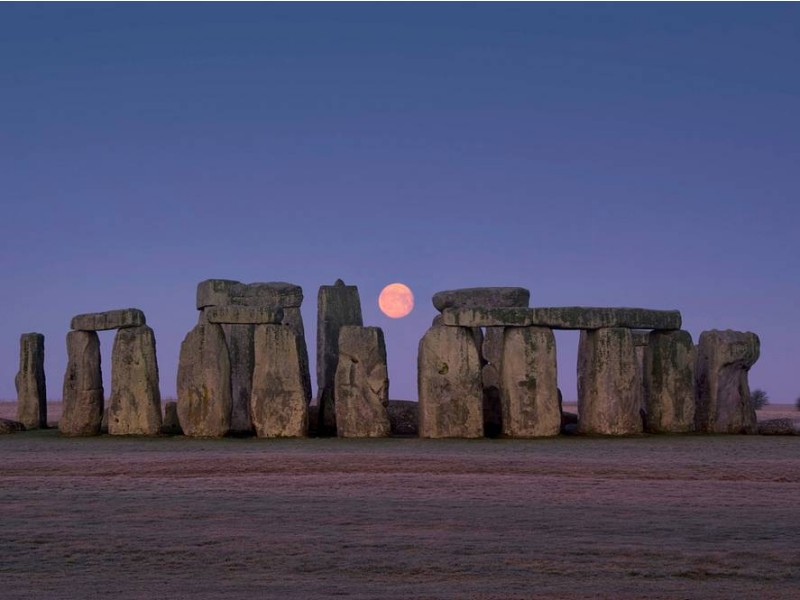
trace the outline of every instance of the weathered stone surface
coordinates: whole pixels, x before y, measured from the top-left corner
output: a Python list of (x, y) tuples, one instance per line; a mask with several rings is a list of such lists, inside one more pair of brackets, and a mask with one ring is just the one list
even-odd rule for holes
[(341, 326), (338, 346), (339, 352), (338, 363), (335, 378), (335, 407), (337, 434), (341, 437), (384, 437), (390, 434), (390, 423), (387, 410), (389, 389), (389, 384), (384, 337), (381, 329), (377, 327)]
[[(500, 390), (501, 386), (501, 377), (503, 346), (505, 328), (499, 327), (486, 327), (482, 336), (482, 341), (480, 351), (480, 356), (482, 367), (482, 381), (484, 397), (484, 434), (488, 437), (496, 437), (502, 434), (502, 407)], [(481, 331), (481, 328), (474, 328), (473, 331)]]
[(20, 432), (27, 430), (24, 424), (18, 421), (0, 418), (0, 435)]
[(779, 418), (758, 422), (758, 433), (761, 435), (798, 435), (800, 432), (792, 419), (786, 418)]
[(304, 325), (300, 308), (298, 307), (289, 307), (284, 309), (284, 317), (282, 323), (290, 327), (295, 334), (297, 338), (300, 361), (301, 374), (303, 379), (304, 393), (308, 398), (312, 398), (311, 378), (310, 373), (307, 345), (305, 336)]
[(443, 311), (443, 324), (449, 326), (474, 327), (535, 326), (569, 330), (574, 329), (589, 330), (605, 328), (654, 329), (669, 330), (680, 329), (681, 323), (680, 311), (669, 311), (632, 308), (576, 307), (548, 307), (546, 308), (451, 308)]
[(228, 351), (222, 327), (217, 324), (196, 325), (188, 334), (181, 345), (177, 379), (177, 388), (178, 398), (177, 405), (179, 421), (185, 435), (199, 437), (222, 437), (230, 431), (232, 406), (231, 389), (231, 369)]
[(506, 328), (502, 364), (501, 384), (502, 426), (503, 435), (507, 437), (537, 437), (558, 435), (561, 427), (561, 411), (559, 405), (557, 382), (556, 347), (553, 331), (545, 327)]
[(284, 310), (280, 307), (256, 306), (244, 306), (229, 305), (209, 307), (203, 310), (207, 323), (230, 324), (280, 324), (284, 316)]
[(298, 338), (288, 325), (260, 325), (256, 327), (254, 340), (255, 362), (251, 400), (251, 411), (256, 433), (259, 437), (306, 437), (309, 428), (308, 407), (310, 399), (305, 388), (301, 366), (300, 347)]
[(19, 370), (15, 378), (15, 385), (17, 393), (17, 421), (21, 422), (27, 429), (47, 428), (47, 408), (46, 381), (44, 367), (44, 335), (37, 333), (27, 333), (20, 337), (20, 363)]
[(659, 433), (677, 433), (694, 431), (695, 405), (696, 404), (694, 374), (696, 354), (690, 333), (686, 331), (654, 331), (649, 334), (649, 341), (644, 354), (643, 381), (645, 405), (645, 428), (648, 432)]
[(757, 360), (760, 354), (760, 341), (756, 334), (748, 332), (710, 330), (701, 333), (697, 348), (696, 371), (697, 401), (695, 420), (697, 430), (703, 432), (728, 433), (755, 433), (757, 429), (756, 413), (751, 399), (748, 381), (748, 371)]
[(628, 328), (605, 328), (581, 332), (578, 361), (578, 396), (579, 432), (588, 434), (621, 435), (641, 433), (643, 425), (640, 410), (640, 391), (632, 333)]
[(443, 291), (435, 293), (432, 298), (433, 305), (440, 312), (448, 308), (492, 308), (515, 307), (527, 307), (530, 299), (530, 291), (520, 287), (477, 287)]
[(231, 368), (231, 397), (232, 401), (231, 420), (231, 433), (246, 434), (253, 432), (253, 425), (250, 406), (251, 400), (253, 371), (255, 363), (254, 344), (255, 325), (241, 324), (226, 324), (222, 326), (228, 348)]
[(183, 435), (178, 416), (177, 402), (173, 401), (165, 402), (164, 409), (164, 415), (161, 429), (161, 433), (168, 435)]
[(139, 309), (133, 308), (128, 308), (96, 313), (92, 313), (77, 315), (71, 321), (71, 330), (94, 331), (108, 330), (131, 327), (138, 327), (146, 324), (145, 314)]
[(317, 375), (319, 414), (319, 429), (321, 435), (334, 435), (336, 431), (335, 408), (335, 377), (338, 364), (338, 344), (340, 327), (347, 325), (363, 326), (363, 321), (359, 294), (356, 286), (348, 286), (340, 279), (332, 286), (320, 286), (318, 296), (317, 349)]
[(246, 284), (234, 280), (210, 279), (199, 283), (197, 289), (197, 298), (196, 305), (199, 310), (211, 306), (238, 305), (242, 306), (279, 307), (284, 308), (301, 306), (303, 298), (302, 288), (294, 284), (283, 282), (261, 282)]
[(479, 356), (472, 333), (468, 329), (448, 327), (431, 327), (420, 341), (418, 357), (419, 429), (420, 438), (443, 438), (450, 437), (477, 438), (483, 436), (483, 397)]
[(634, 330), (632, 331), (634, 346), (640, 348), (646, 347), (648, 345), (649, 341), (650, 330)]
[(146, 325), (141, 327), (120, 329), (115, 336), (111, 361), (112, 379), (109, 403), (108, 430), (111, 435), (158, 435), (162, 424), (161, 401), (155, 337), (152, 329)]
[(418, 403), (413, 401), (393, 400), (389, 400), (387, 409), (390, 423), (391, 434), (401, 436), (417, 436), (419, 432), (418, 423)]
[(70, 331), (67, 335), (67, 356), (68, 362), (63, 384), (63, 409), (58, 428), (62, 434), (70, 436), (90, 436), (99, 434), (104, 408), (104, 392), (102, 379), (100, 345), (97, 333), (93, 331)]

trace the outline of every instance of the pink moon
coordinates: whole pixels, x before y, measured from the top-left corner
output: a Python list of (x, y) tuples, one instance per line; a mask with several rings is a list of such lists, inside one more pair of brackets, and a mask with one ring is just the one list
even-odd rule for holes
[(378, 303), (381, 310), (388, 317), (398, 319), (406, 316), (414, 309), (414, 297), (410, 288), (404, 284), (400, 283), (393, 283), (384, 287), (379, 296)]

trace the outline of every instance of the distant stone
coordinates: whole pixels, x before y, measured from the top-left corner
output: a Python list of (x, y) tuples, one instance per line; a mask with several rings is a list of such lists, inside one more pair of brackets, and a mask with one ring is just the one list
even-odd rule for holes
[(501, 382), (502, 430), (505, 437), (520, 438), (554, 436), (559, 434), (561, 427), (561, 414), (558, 397), (555, 338), (552, 331), (546, 327), (506, 328), (503, 350)]
[(623, 435), (642, 433), (643, 426), (640, 410), (640, 392), (633, 338), (629, 328), (604, 328), (581, 332), (578, 359), (578, 394), (579, 432), (586, 434)]
[(443, 327), (431, 327), (419, 343), (418, 364), (419, 417), (419, 436), (425, 438), (478, 438), (483, 436), (483, 393), (481, 379), (481, 365), (474, 339), (470, 331), (463, 328)]
[(563, 411), (561, 415), (561, 424), (562, 432), (567, 425), (577, 425), (579, 419), (577, 413), (567, 412), (569, 411)]
[(164, 411), (164, 416), (161, 431), (161, 433), (168, 435), (181, 435), (183, 434), (178, 417), (177, 402), (173, 401), (165, 402)]
[(27, 430), (24, 424), (20, 422), (12, 420), (0, 418), (0, 435), (21, 432)]
[(234, 280), (209, 279), (198, 284), (196, 305), (198, 310), (211, 306), (221, 306), (232, 305), (281, 308), (301, 306), (303, 299), (302, 288), (294, 284), (283, 282), (261, 282), (246, 284)]
[(379, 327), (341, 326), (338, 347), (339, 355), (335, 381), (335, 407), (337, 434), (341, 437), (384, 437), (390, 434), (390, 423), (387, 409), (389, 394), (389, 384), (384, 336), (382, 331)]
[(572, 330), (572, 329), (589, 330), (605, 328), (654, 329), (669, 330), (680, 329), (681, 323), (680, 311), (669, 311), (632, 308), (574, 307), (553, 307), (549, 308), (496, 308), (492, 309), (474, 308), (451, 308), (443, 311), (443, 323), (449, 326), (472, 327), (500, 327), (513, 326), (518, 327), (533, 326)]
[(256, 433), (259, 437), (306, 437), (309, 428), (308, 407), (310, 399), (305, 388), (301, 368), (300, 349), (297, 337), (290, 327), (283, 325), (260, 325), (256, 327), (254, 340), (255, 360), (251, 401), (251, 411)]
[(690, 333), (686, 331), (654, 331), (649, 334), (649, 344), (645, 347), (643, 375), (645, 406), (645, 430), (654, 433), (673, 433), (692, 432), (695, 428), (695, 407), (696, 401), (694, 375), (696, 353)]
[(417, 436), (419, 432), (418, 423), (418, 402), (398, 400), (389, 400), (387, 409), (390, 423), (391, 434), (399, 436)]
[(761, 435), (798, 435), (800, 432), (792, 419), (786, 418), (779, 418), (758, 422), (758, 433)]
[(144, 313), (140, 310), (135, 308), (128, 308), (96, 313), (81, 314), (74, 317), (71, 322), (71, 329), (82, 331), (96, 331), (117, 329), (131, 327), (137, 327), (145, 325), (146, 321)]
[(756, 334), (748, 332), (710, 330), (701, 333), (697, 347), (696, 370), (697, 401), (695, 420), (697, 430), (702, 432), (723, 433), (757, 433), (757, 419), (748, 384), (748, 371), (760, 356), (760, 341)]
[(474, 288), (465, 288), (438, 292), (433, 295), (432, 300), (434, 307), (440, 312), (448, 308), (492, 308), (515, 307), (527, 307), (530, 299), (530, 291), (520, 287), (478, 287)]
[(67, 333), (67, 367), (64, 379), (63, 392), (63, 410), (59, 425), (60, 433), (69, 436), (91, 436), (99, 434), (104, 410), (104, 393), (101, 368), (100, 344), (97, 332), (77, 330)]
[(230, 431), (232, 406), (231, 391), (231, 369), (227, 346), (222, 328), (219, 324), (196, 325), (188, 334), (181, 345), (177, 379), (177, 389), (178, 397), (177, 406), (179, 421), (185, 435), (196, 437), (222, 437)]
[(243, 324), (226, 324), (222, 326), (224, 332), (230, 360), (231, 372), (231, 397), (232, 401), (231, 422), (231, 432), (240, 435), (252, 433), (254, 429), (250, 407), (252, 390), (252, 381), (255, 362), (254, 347), (254, 341), (255, 325)]
[(319, 413), (319, 429), (321, 435), (336, 435), (335, 398), (335, 379), (339, 355), (338, 351), (339, 333), (342, 326), (348, 325), (363, 326), (363, 322), (360, 299), (357, 286), (345, 286), (341, 279), (331, 286), (320, 286), (318, 296), (317, 347), (317, 376)]
[(44, 335), (37, 333), (25, 333), (20, 337), (20, 361), (19, 370), (15, 378), (15, 385), (17, 393), (17, 421), (21, 422), (27, 429), (47, 428), (47, 406), (46, 383), (44, 364)]
[(108, 430), (111, 435), (157, 435), (162, 427), (161, 401), (155, 337), (152, 329), (146, 325), (141, 327), (120, 329), (115, 336), (112, 354), (112, 379), (109, 403)]
[(208, 323), (229, 324), (280, 324), (284, 316), (283, 309), (279, 307), (253, 306), (243, 306), (229, 305), (227, 306), (220, 306), (210, 307), (204, 310), (205, 316)]

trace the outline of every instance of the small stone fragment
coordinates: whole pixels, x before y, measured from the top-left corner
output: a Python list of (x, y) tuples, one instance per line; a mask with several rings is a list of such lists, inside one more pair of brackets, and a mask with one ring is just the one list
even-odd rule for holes
[(798, 435), (800, 432), (792, 419), (786, 418), (779, 418), (758, 422), (758, 434), (763, 435)]
[(162, 424), (160, 388), (154, 331), (146, 325), (141, 327), (120, 329), (115, 336), (112, 354), (112, 382), (109, 402), (108, 431), (111, 435), (158, 435)]
[(419, 428), (421, 438), (445, 438), (449, 437), (478, 438), (483, 436), (483, 397), (480, 360), (473, 335), (469, 329), (448, 327), (431, 327), (420, 341), (418, 358)]
[(68, 362), (63, 384), (63, 410), (59, 425), (60, 433), (69, 436), (91, 436), (99, 434), (104, 410), (104, 392), (102, 379), (100, 345), (97, 332), (78, 330), (67, 333), (67, 356)]
[(502, 428), (503, 436), (515, 438), (554, 436), (559, 434), (561, 427), (561, 413), (558, 394), (555, 339), (552, 330), (545, 328), (528, 327), (506, 329), (503, 350), (501, 382)]
[(254, 340), (255, 360), (251, 400), (251, 411), (257, 437), (306, 437), (309, 428), (308, 409), (310, 398), (305, 388), (301, 366), (300, 347), (298, 338), (288, 325), (260, 325), (256, 327)]
[(26, 428), (22, 422), (1, 418), (0, 419), (0, 435), (21, 432), (26, 430)]
[(643, 426), (640, 410), (640, 390), (633, 339), (630, 329), (620, 328), (605, 328), (581, 332), (578, 359), (578, 394), (579, 432), (587, 434), (622, 435), (641, 433)]
[(46, 381), (44, 367), (44, 335), (37, 333), (25, 333), (20, 337), (20, 362), (19, 371), (14, 379), (17, 393), (17, 421), (21, 422), (27, 429), (47, 428), (47, 406)]
[(140, 309), (132, 308), (95, 313), (82, 314), (74, 317), (71, 322), (71, 329), (83, 331), (96, 331), (117, 329), (131, 327), (137, 327), (145, 325), (146, 321), (144, 313)]
[(385, 344), (382, 330), (378, 327), (342, 326), (340, 330), (338, 348), (339, 354), (335, 382), (335, 407), (337, 434), (341, 437), (384, 437), (390, 434), (390, 424), (387, 410), (389, 384)]
[(227, 346), (222, 328), (219, 324), (196, 325), (188, 334), (181, 345), (177, 379), (177, 387), (178, 397), (177, 406), (180, 425), (185, 435), (196, 437), (222, 437), (230, 431), (232, 406), (231, 389), (231, 369)]
[(748, 371), (757, 360), (760, 354), (760, 341), (756, 334), (748, 332), (710, 330), (702, 332), (697, 346), (696, 371), (697, 401), (695, 420), (697, 430), (702, 432), (725, 433), (757, 433), (757, 419), (748, 384)]

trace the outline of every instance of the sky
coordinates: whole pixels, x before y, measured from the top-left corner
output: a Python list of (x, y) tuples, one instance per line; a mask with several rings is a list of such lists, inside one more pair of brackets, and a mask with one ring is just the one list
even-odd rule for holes
[[(126, 307), (141, 307), (156, 335), (163, 397), (174, 397), (179, 344), (196, 322), (195, 285), (206, 278), (294, 282), (305, 290), (303, 309), (314, 378), (317, 289), (340, 278), (360, 290), (365, 324), (384, 328), (392, 398), (416, 399), (416, 345), (436, 313), (429, 299), (438, 290), (477, 286), (522, 286), (531, 290), (531, 306), (631, 306), (679, 310), (695, 341), (703, 330), (728, 328), (758, 333), (763, 354), (750, 373), (751, 388), (764, 388), (773, 403), (792, 403), (800, 394), (797, 347), (800, 336), (800, 76), (800, 6), (796, 4), (163, 4), (2, 4), (0, 12), (0, 398), (13, 399), (21, 332), (45, 333), (48, 395), (59, 399), (66, 365), (65, 337), (74, 314)], [(381, 315), (376, 300), (383, 285), (399, 281), (411, 286), (418, 304), (409, 317), (393, 320)], [(559, 384), (566, 399), (575, 399), (577, 333), (558, 333)], [(107, 395), (113, 331), (100, 334)]]

